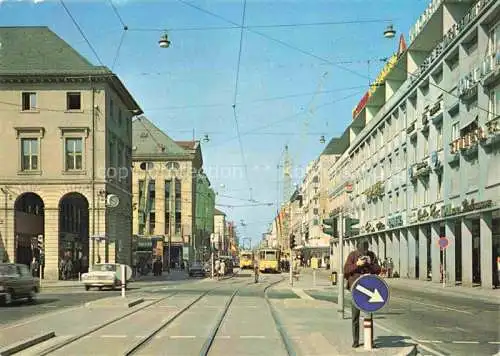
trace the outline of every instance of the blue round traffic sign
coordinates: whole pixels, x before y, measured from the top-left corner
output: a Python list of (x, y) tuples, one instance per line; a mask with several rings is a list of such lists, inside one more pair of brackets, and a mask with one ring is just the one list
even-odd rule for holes
[(370, 313), (378, 311), (388, 303), (390, 295), (387, 283), (382, 279), (376, 275), (363, 275), (356, 280), (353, 284), (351, 291), (353, 302), (357, 308), (365, 312)]
[(439, 238), (438, 243), (441, 249), (442, 250), (446, 249), (448, 247), (449, 241), (446, 237), (443, 236)]

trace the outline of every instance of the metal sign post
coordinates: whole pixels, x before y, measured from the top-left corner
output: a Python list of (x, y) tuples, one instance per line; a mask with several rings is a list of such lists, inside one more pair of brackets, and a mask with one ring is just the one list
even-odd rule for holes
[(443, 254), (443, 273), (442, 278), (443, 288), (446, 287), (446, 250), (449, 245), (449, 240), (444, 236), (443, 236), (438, 239), (438, 244)]
[(121, 264), (121, 294), (122, 298), (125, 298), (126, 296), (126, 282), (127, 278), (126, 273), (126, 266), (123, 264)]
[(292, 252), (290, 252), (290, 261), (289, 276), (290, 284), (293, 288), (293, 264), (294, 262), (292, 256)]
[(364, 346), (365, 350), (372, 350), (374, 346), (373, 343), (373, 320), (372, 313), (381, 309), (388, 303), (390, 295), (387, 283), (382, 279), (376, 275), (367, 274), (362, 276), (355, 281), (351, 289), (352, 293), (352, 299), (355, 306), (361, 311), (370, 314), (364, 318)]
[(338, 264), (339, 268), (338, 281), (338, 306), (339, 310), (342, 314), (342, 319), (344, 319), (344, 282), (343, 265), (344, 265), (343, 240), (344, 228), (343, 213), (340, 211), (339, 216), (340, 225), (339, 223), (339, 259)]

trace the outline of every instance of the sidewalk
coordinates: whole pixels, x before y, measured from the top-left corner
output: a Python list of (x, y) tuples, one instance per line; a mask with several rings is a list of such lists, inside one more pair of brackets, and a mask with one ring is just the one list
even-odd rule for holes
[[(374, 343), (376, 347), (370, 351), (365, 351), (363, 345), (353, 350), (352, 345), (351, 318), (342, 319), (336, 309), (336, 305), (329, 302), (320, 301), (309, 298), (303, 299), (272, 299), (272, 303), (276, 309), (284, 329), (298, 355), (317, 356), (323, 356), (374, 355), (386, 356), (405, 355), (416, 355), (416, 346), (406, 337), (398, 335), (393, 335), (379, 328), (375, 327)], [(305, 275), (302, 282), (299, 280), (296, 292), (301, 292), (301, 287), (312, 286), (312, 276)], [(363, 344), (363, 333), (362, 320), (360, 320), (360, 340)], [(274, 288), (285, 289), (287, 281)], [(317, 288), (323, 288), (319, 284)]]
[[(391, 288), (403, 290), (402, 289), (424, 293), (445, 295), (469, 298), (496, 304), (500, 304), (500, 289), (489, 289), (477, 287), (449, 286), (443, 287), (441, 283), (437, 283), (430, 281), (425, 281), (403, 278), (383, 278)], [(332, 270), (318, 269), (316, 273), (317, 285), (325, 285), (325, 283), (332, 287), (331, 281), (329, 279)], [(312, 276), (312, 269), (308, 268), (304, 268), (300, 270), (302, 275)], [(313, 285), (311, 283), (305, 288), (309, 288)], [(318, 281), (322, 279), (322, 283)]]

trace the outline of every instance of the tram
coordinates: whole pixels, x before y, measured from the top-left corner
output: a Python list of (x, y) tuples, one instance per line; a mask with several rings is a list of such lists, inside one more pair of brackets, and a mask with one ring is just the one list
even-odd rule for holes
[(265, 248), (267, 249), (260, 249), (258, 253), (258, 261), (259, 271), (263, 273), (269, 272), (272, 273), (280, 273), (280, 250), (276, 249), (271, 249)]
[(252, 251), (241, 251), (239, 257), (239, 263), (240, 269), (251, 269), (253, 268), (253, 264), (254, 256)]

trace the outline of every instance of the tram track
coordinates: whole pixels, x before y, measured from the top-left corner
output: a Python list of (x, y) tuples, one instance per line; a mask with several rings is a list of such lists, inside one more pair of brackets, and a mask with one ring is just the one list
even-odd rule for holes
[[(116, 317), (110, 320), (95, 326), (81, 333), (79, 333), (53, 345), (42, 349), (42, 350), (35, 353), (38, 356), (52, 355), (56, 352), (61, 352), (80, 342), (84, 339), (95, 335), (107, 328), (115, 326), (146, 313), (151, 311), (163, 302), (184, 293), (177, 291), (173, 291), (173, 292), (163, 297), (154, 300), (146, 304), (131, 311)], [(194, 304), (208, 294), (224, 286), (223, 285), (219, 285), (214, 288), (204, 291), (195, 298), (195, 302), (190, 304)], [(240, 281), (232, 281), (228, 284), (234, 284)], [(190, 309), (186, 307), (182, 309)]]

